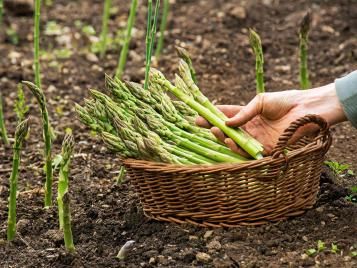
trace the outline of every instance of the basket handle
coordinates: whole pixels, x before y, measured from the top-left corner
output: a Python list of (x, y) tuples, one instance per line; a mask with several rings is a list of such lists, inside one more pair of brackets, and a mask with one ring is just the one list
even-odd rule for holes
[(306, 115), (303, 117), (298, 119), (290, 124), (290, 125), (279, 138), (279, 139), (274, 149), (273, 149), (271, 154), (273, 158), (277, 158), (281, 155), (284, 154), (284, 149), (286, 148), (289, 141), (299, 128), (306, 125), (310, 123), (313, 123), (319, 126), (319, 134), (316, 135), (315, 139), (323, 137), (323, 141), (327, 139), (329, 135), (329, 126), (327, 122), (320, 116), (312, 114), (308, 114), (310, 115)]

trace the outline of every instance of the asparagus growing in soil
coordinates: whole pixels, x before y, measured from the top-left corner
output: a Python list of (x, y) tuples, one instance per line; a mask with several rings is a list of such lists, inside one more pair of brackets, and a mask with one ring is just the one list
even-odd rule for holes
[(264, 71), (263, 67), (264, 63), (264, 59), (262, 45), (261, 40), (259, 36), (254, 30), (250, 29), (249, 32), (249, 36), (250, 44), (253, 50), (255, 57), (255, 61), (256, 81), (256, 88), (257, 94), (265, 92), (264, 83)]
[(146, 42), (146, 57), (145, 66), (146, 64), (145, 71), (145, 79), (144, 88), (148, 90), (149, 76), (152, 54), (155, 41), (155, 38), (157, 26), (158, 12), (159, 10), (160, 0), (156, 0), (156, 2), (154, 14), (152, 12), (152, 0), (148, 0), (148, 10), (147, 21)]
[(20, 151), (24, 140), (27, 135), (29, 127), (29, 120), (27, 119), (21, 122), (20, 122), (16, 129), (15, 136), (15, 140), (13, 148), (14, 152), (13, 156), (12, 171), (9, 184), (10, 184), (9, 204), (8, 209), (8, 218), (7, 239), (8, 241), (12, 241), (14, 239), (16, 232), (16, 203), (17, 191), (18, 175), (18, 171), (20, 163)]
[(15, 109), (14, 109), (17, 116), (18, 122), (19, 122), (23, 121), (29, 109), (30, 108), (26, 105), (25, 98), (22, 85), (20, 82), (17, 87), (17, 99), (15, 103)]
[(57, 202), (58, 204), (58, 213), (59, 217), (60, 229), (62, 230), (64, 225), (63, 202), (63, 198), (66, 192), (67, 194), (68, 190), (69, 184), (69, 179), (68, 177), (69, 173), (70, 159), (73, 151), (74, 145), (74, 138), (72, 134), (66, 134), (62, 146), (62, 151), (61, 155), (62, 159), (60, 165), (59, 177), (58, 186)]
[(0, 0), (0, 25), (2, 25), (3, 19), (3, 0)]
[(151, 78), (154, 83), (158, 83), (165, 89), (173, 93), (175, 96), (195, 110), (202, 116), (208, 120), (211, 124), (221, 129), (227, 136), (231, 138), (242, 148), (253, 157), (256, 159), (262, 158), (262, 154), (263, 148), (257, 145), (258, 143), (252, 138), (248, 136), (243, 132), (229, 127), (225, 124), (224, 120), (218, 116), (210, 110), (202, 105), (191, 97), (186, 95), (178, 88), (174, 86), (164, 77), (162, 73), (156, 70), (151, 69)]
[(124, 166), (121, 166), (119, 170), (119, 172), (116, 180), (116, 184), (119, 185), (123, 183), (126, 173), (126, 170)]
[(70, 252), (74, 252), (75, 250), (73, 239), (71, 224), (70, 202), (70, 197), (68, 192), (66, 192), (63, 197), (63, 229), (65, 246), (66, 250), (68, 250)]
[(104, 6), (102, 20), (102, 27), (100, 37), (100, 57), (103, 58), (106, 52), (108, 35), (108, 23), (110, 14), (111, 0), (105, 0), (104, 2)]
[(4, 115), (3, 110), (2, 96), (0, 92), (0, 132), (3, 142), (7, 145), (9, 144), (8, 137), (7, 138), (7, 133), (5, 125)]
[(299, 43), (300, 63), (300, 67), (299, 65), (300, 72), (299, 77), (300, 83), (300, 87), (303, 89), (307, 89), (311, 87), (311, 84), (309, 79), (308, 68), (307, 58), (308, 42), (308, 35), (310, 30), (311, 24), (311, 20), (312, 20), (310, 11), (304, 17), (302, 21), (300, 26), (299, 37)]
[(120, 55), (118, 65), (116, 72), (116, 77), (121, 78), (122, 75), (126, 64), (128, 51), (132, 33), (132, 29), (134, 25), (135, 21), (138, 3), (138, 0), (132, 0), (130, 10), (130, 12), (127, 24), (126, 34), (125, 39)]
[(43, 134), (45, 146), (44, 152), (45, 162), (44, 168), (46, 173), (45, 194), (45, 198), (44, 202), (46, 207), (52, 206), (52, 181), (53, 179), (52, 160), (51, 152), (52, 148), (52, 140), (51, 129), (46, 105), (46, 100), (43, 91), (39, 87), (32, 83), (28, 81), (22, 82), (28, 87), (36, 99), (39, 105), (42, 117), (43, 129)]
[(169, 10), (170, 5), (169, 0), (164, 0), (163, 6), (163, 10), (161, 19), (160, 28), (160, 34), (157, 45), (156, 49), (155, 56), (157, 59), (159, 58), (163, 48), (164, 40), (164, 34), (167, 27), (167, 21)]
[(41, 4), (41, 0), (35, 0), (35, 4), (34, 23), (34, 63), (35, 79), (35, 83), (38, 88), (41, 88), (40, 69), (39, 55), (40, 51), (40, 47), (39, 43), (40, 37), (40, 16)]
[(189, 68), (193, 82), (196, 84), (197, 84), (196, 72), (193, 66), (193, 64), (190, 56), (188, 52), (188, 51), (181, 47), (176, 47), (176, 50), (178, 55), (182, 60), (186, 62), (189, 67)]

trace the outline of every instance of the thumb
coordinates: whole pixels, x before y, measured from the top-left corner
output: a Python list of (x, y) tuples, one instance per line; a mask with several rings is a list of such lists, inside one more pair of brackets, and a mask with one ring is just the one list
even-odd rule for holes
[(264, 94), (258, 94), (253, 100), (240, 110), (241, 111), (227, 121), (226, 120), (226, 125), (232, 127), (237, 126), (241, 126), (251, 120), (257, 115), (262, 113), (263, 107), (263, 102)]

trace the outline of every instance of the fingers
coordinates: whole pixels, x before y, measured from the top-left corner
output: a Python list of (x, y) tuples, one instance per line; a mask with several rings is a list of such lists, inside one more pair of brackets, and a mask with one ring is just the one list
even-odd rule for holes
[(234, 116), (238, 113), (240, 112), (243, 107), (244, 106), (232, 105), (217, 105), (217, 108), (221, 111), (229, 118), (230, 118)]
[(197, 125), (204, 128), (210, 128), (211, 126), (211, 125), (208, 121), (203, 118), (203, 117), (200, 116), (196, 118), (195, 123)]
[(239, 113), (234, 116), (228, 120), (226, 122), (227, 126), (231, 126), (231, 127), (235, 126), (239, 126), (243, 125), (255, 117), (257, 115), (262, 113), (263, 107), (264, 94), (258, 94), (248, 105), (241, 108)]
[(242, 149), (230, 138), (226, 138), (224, 141), (224, 142), (230, 149), (232, 151), (239, 154), (244, 157), (248, 158), (252, 157)]
[(216, 127), (212, 127), (211, 130), (211, 131), (215, 136), (218, 140), (226, 144), (229, 149), (234, 152), (239, 154), (244, 157), (250, 158), (250, 155), (247, 153), (236, 144), (232, 139), (227, 137), (220, 129)]
[(225, 135), (218, 127), (212, 127), (211, 130), (212, 134), (214, 134), (214, 135), (219, 141), (224, 142), (227, 137)]

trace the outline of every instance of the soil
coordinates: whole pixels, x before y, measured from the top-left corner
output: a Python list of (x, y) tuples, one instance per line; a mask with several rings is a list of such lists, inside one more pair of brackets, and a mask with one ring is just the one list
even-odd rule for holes
[[(47, 20), (55, 21), (66, 30), (59, 36), (41, 36), (41, 48), (46, 51), (66, 47), (72, 51), (70, 58), (41, 61), (43, 86), (48, 102), (52, 123), (57, 135), (54, 145), (54, 154), (59, 153), (65, 129), (71, 127), (77, 142), (71, 170), (71, 190), (73, 231), (76, 254), (68, 254), (64, 249), (63, 238), (58, 230), (57, 208), (43, 209), (42, 133), (36, 103), (29, 93), (25, 91), (32, 118), (30, 135), (23, 148), (18, 198), (18, 233), (13, 243), (6, 243), (7, 201), (12, 152), (10, 147), (0, 146), (0, 267), (356, 267), (357, 261), (352, 252), (357, 250), (357, 206), (344, 198), (351, 193), (350, 186), (356, 185), (357, 179), (354, 175), (337, 176), (327, 168), (323, 171), (318, 199), (314, 207), (301, 216), (277, 223), (262, 226), (212, 230), (184, 225), (169, 224), (150, 220), (144, 216), (137, 196), (128, 181), (119, 186), (115, 182), (120, 162), (75, 118), (73, 102), (82, 103), (90, 88), (103, 88), (105, 72), (111, 74), (116, 68), (118, 50), (110, 49), (104, 59), (100, 60), (88, 51), (89, 40), (76, 25), (76, 19), (93, 26), (99, 33), (103, 1), (70, 1), (58, 0), (51, 6), (42, 8), (42, 26), (44, 30)], [(266, 84), (268, 91), (298, 88), (297, 26), (308, 8), (313, 12), (313, 29), (310, 36), (309, 65), (313, 86), (326, 84), (357, 67), (357, 6), (355, 0), (312, 0), (282, 1), (274, 0), (252, 1), (202, 0), (198, 1), (176, 0), (172, 7), (164, 52), (159, 62), (160, 68), (165, 74), (174, 74), (177, 63), (173, 45), (185, 46), (192, 53), (203, 93), (217, 103), (245, 104), (255, 95), (254, 62), (247, 38), (247, 27), (254, 27), (261, 35), (264, 45), (265, 56)], [(32, 66), (32, 17), (15, 15), (5, 9), (5, 25), (18, 31), (19, 44), (13, 45), (7, 37), (0, 45), (0, 88), (5, 100), (5, 117), (9, 135), (13, 137), (16, 124), (16, 116), (13, 110), (17, 83), (22, 80), (33, 80)], [(356, 171), (357, 133), (348, 122), (333, 128), (334, 142), (328, 155), (329, 159), (349, 164)], [(139, 82), (143, 77), (145, 16), (146, 8), (140, 5), (125, 78)], [(125, 25), (129, 6), (128, 1), (116, 0), (112, 4), (120, 9), (111, 17), (110, 26), (112, 32)], [(129, 240), (135, 240), (134, 248), (123, 262), (115, 257), (122, 245)], [(312, 257), (305, 255), (307, 249), (315, 248), (318, 240), (325, 242), (326, 249)], [(338, 246), (338, 254), (331, 252), (331, 242)]]

